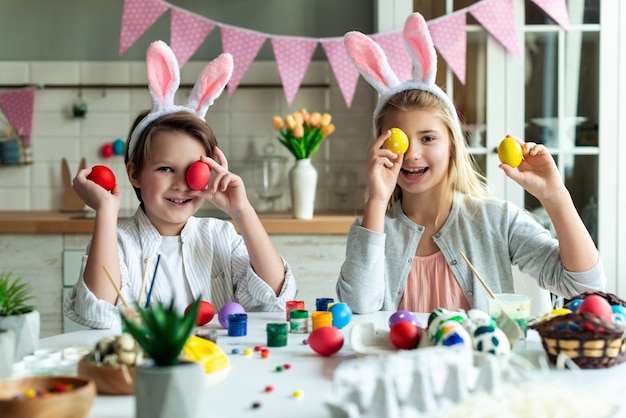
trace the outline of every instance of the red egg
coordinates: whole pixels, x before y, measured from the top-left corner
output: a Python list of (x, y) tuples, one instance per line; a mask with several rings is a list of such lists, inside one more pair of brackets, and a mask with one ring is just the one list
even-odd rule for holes
[(415, 349), (418, 345), (421, 337), (420, 328), (409, 322), (405, 321), (401, 321), (393, 325), (390, 331), (389, 336), (391, 342), (397, 349)]
[[(215, 314), (215, 310), (214, 306), (210, 303), (206, 301), (201, 301), (198, 309), (196, 323), (199, 327), (200, 326), (204, 325), (210, 322), (213, 318)], [(185, 310), (186, 315), (192, 305), (191, 303)]]
[(108, 167), (100, 165), (95, 165), (92, 169), (91, 173), (86, 178), (96, 183), (105, 189), (111, 191), (115, 187), (116, 183), (116, 179), (113, 173)]
[(112, 144), (105, 144), (102, 148), (101, 152), (103, 157), (105, 158), (109, 158), (113, 156), (114, 152), (114, 149)]
[[(596, 315), (602, 318), (611, 323), (613, 316), (613, 312), (609, 302), (604, 298), (598, 295), (593, 294), (585, 297), (579, 307), (578, 312), (585, 312)], [(586, 324), (582, 327), (586, 330), (593, 330), (593, 326)]]
[(335, 353), (341, 349), (344, 343), (344, 335), (338, 328), (331, 326), (318, 328), (312, 331), (308, 338), (308, 345), (317, 353), (323, 356), (329, 356)]
[(186, 179), (187, 183), (192, 190), (200, 190), (204, 189), (208, 185), (210, 178), (210, 170), (209, 166), (205, 163), (201, 161), (196, 161), (188, 167), (186, 174)]

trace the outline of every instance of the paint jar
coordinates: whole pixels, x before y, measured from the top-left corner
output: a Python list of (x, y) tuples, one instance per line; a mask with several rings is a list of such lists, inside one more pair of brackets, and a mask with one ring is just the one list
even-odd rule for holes
[(317, 298), (316, 301), (316, 310), (319, 311), (328, 311), (328, 305), (334, 303), (334, 298)]
[(308, 333), (308, 317), (309, 315), (307, 310), (292, 310), (290, 316), (290, 324), (289, 331), (290, 333), (303, 334)]
[(312, 329), (315, 330), (322, 327), (328, 326), (332, 326), (332, 313), (328, 311), (316, 311), (311, 313), (312, 325)]
[(228, 319), (228, 336), (247, 336), (247, 314), (243, 313), (238, 313), (236, 314), (229, 314)]
[(267, 347), (281, 347), (287, 345), (287, 336), (288, 332), (287, 323), (269, 323), (266, 325), (267, 339)]
[(304, 301), (292, 300), (286, 302), (286, 321), (289, 322), (290, 320), (290, 312), (291, 310), (295, 310), (297, 309), (302, 310), (306, 307)]

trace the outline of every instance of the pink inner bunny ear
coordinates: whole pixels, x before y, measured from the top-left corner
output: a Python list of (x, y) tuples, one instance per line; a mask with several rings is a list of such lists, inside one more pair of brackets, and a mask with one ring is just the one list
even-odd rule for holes
[(230, 79), (233, 71), (233, 56), (227, 53), (223, 53), (206, 66), (198, 78), (188, 101), (187, 107), (194, 111), (199, 116), (204, 118), (208, 108), (214, 101), (220, 95)]
[[(173, 97), (179, 85), (179, 73), (178, 64), (175, 56), (167, 44), (161, 41), (156, 41), (149, 45), (146, 61), (148, 82), (150, 90), (154, 99), (158, 100), (158, 107), (163, 108), (169, 104), (173, 104)], [(155, 102), (152, 107), (155, 108)]]
[(381, 93), (398, 84), (399, 80), (389, 65), (383, 50), (377, 43), (367, 36), (359, 32), (354, 31), (347, 33), (344, 37), (344, 42), (349, 56), (356, 67), (366, 80), (380, 93)]
[(419, 81), (429, 84), (435, 83), (437, 56), (426, 22), (420, 13), (413, 13), (406, 19), (404, 30), (404, 36), (407, 47), (414, 64), (413, 79)]

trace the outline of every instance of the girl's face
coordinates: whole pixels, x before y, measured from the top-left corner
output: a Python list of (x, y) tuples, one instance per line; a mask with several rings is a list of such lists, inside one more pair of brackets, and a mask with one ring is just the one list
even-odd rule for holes
[(206, 153), (200, 140), (184, 133), (176, 132), (158, 132), (152, 137), (149, 154), (140, 173), (135, 173), (131, 166), (129, 172), (129, 178), (134, 187), (140, 188), (146, 214), (162, 236), (178, 235), (186, 223), (189, 217), (196, 213), (201, 206), (204, 199), (199, 196), (199, 192), (191, 190), (187, 184), (185, 176), (188, 166)]
[(411, 108), (406, 111), (393, 112), (386, 117), (382, 127), (383, 131), (395, 127), (402, 129), (407, 134), (409, 141), (409, 147), (404, 156), (402, 167), (397, 182), (404, 195), (417, 194), (432, 192), (444, 194), (449, 191), (449, 178), (448, 171), (450, 163), (451, 153), (449, 133), (445, 124), (429, 110)]

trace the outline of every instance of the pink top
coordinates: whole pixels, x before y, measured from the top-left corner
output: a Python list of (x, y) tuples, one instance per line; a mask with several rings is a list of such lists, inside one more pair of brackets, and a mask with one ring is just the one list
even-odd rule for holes
[(404, 293), (397, 310), (407, 310), (413, 312), (431, 312), (437, 308), (444, 308), (449, 310), (466, 309), (471, 309), (458, 282), (454, 276), (441, 251), (439, 251), (431, 255), (423, 257), (415, 256), (406, 282)]

